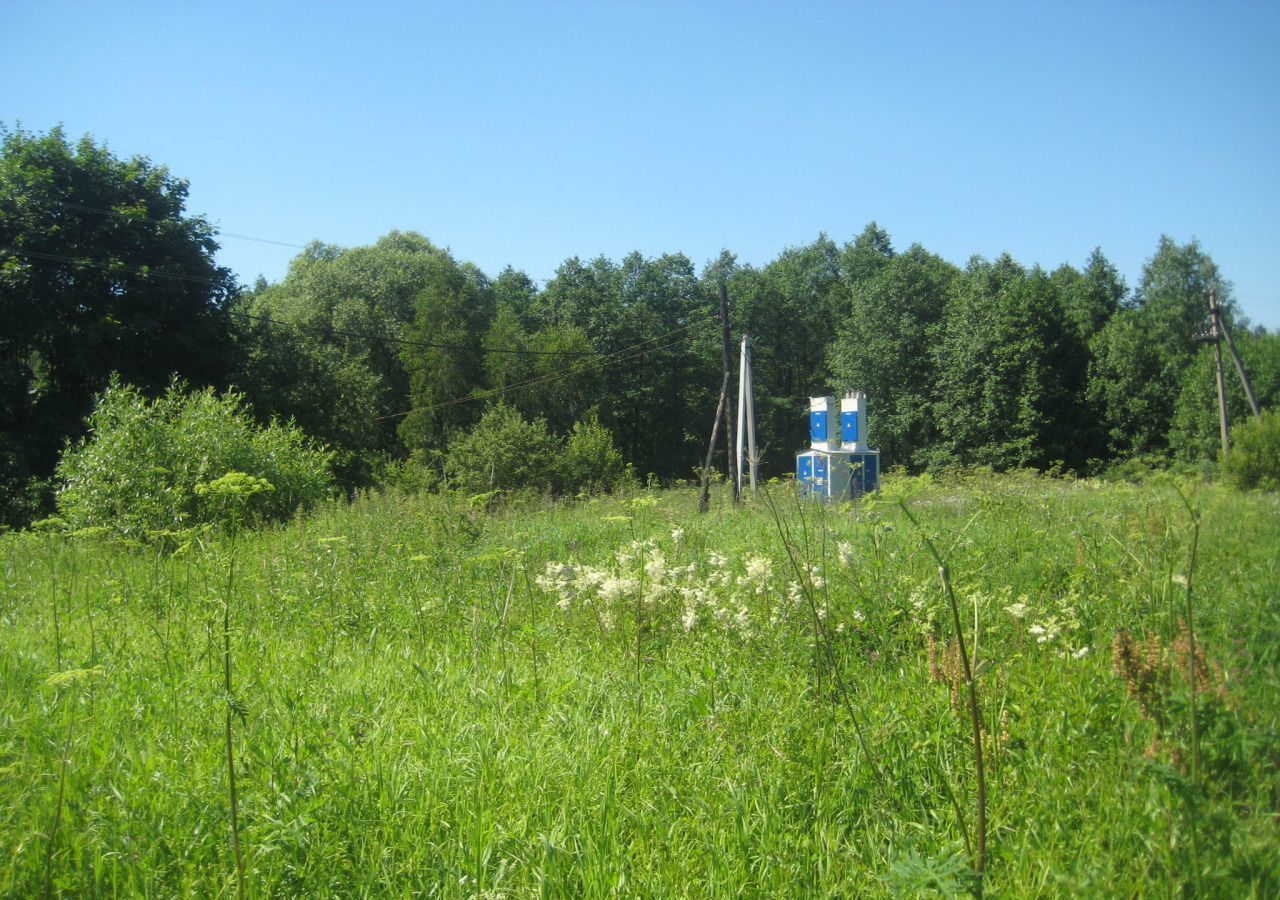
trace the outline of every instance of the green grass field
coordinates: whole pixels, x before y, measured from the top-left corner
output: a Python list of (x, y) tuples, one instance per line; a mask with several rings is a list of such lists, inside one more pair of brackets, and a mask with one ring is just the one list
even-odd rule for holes
[(978, 808), (973, 730), (950, 607), (925, 537), (947, 558), (967, 648), (976, 663), (988, 815), (984, 887), (988, 896), (1280, 896), (1280, 495), (1240, 495), (1212, 485), (1143, 485), (979, 475), (949, 479), (889, 478), (884, 496), (853, 509), (800, 505), (784, 485), (738, 510), (720, 495), (711, 514), (698, 516), (696, 494), (680, 489), (555, 506), (531, 503), (484, 513), (462, 499), (375, 497), (322, 509), (288, 527), (229, 536), (177, 535), (151, 546), (127, 546), (90, 535), (30, 533), (0, 537), (0, 893), (10, 896), (236, 896), (227, 751), (228, 708), (246, 896), (880, 896), (977, 890)]

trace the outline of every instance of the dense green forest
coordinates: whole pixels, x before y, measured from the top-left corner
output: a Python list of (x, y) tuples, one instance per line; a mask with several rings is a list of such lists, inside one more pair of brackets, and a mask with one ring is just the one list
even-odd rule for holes
[[(187, 183), (144, 158), (120, 159), (92, 139), (4, 130), (0, 184), (0, 526), (18, 526), (51, 509), (63, 449), (84, 437), (95, 402), (113, 378), (155, 398), (178, 380), (186, 388), (235, 389), (258, 421), (289, 420), (330, 449), (334, 477), (347, 491), (398, 479), (425, 485), (468, 483), (460, 449), (481, 422), (526, 429), (550, 460), (562, 441), (588, 427), (601, 454), (618, 453), (639, 477), (691, 478), (704, 452), (722, 377), (719, 288), (727, 287), (733, 335), (753, 338), (757, 417), (766, 475), (787, 472), (805, 439), (805, 397), (860, 388), (871, 396), (871, 439), (889, 464), (915, 471), (958, 465), (1094, 471), (1134, 458), (1213, 462), (1219, 448), (1212, 348), (1196, 338), (1206, 328), (1206, 294), (1214, 287), (1264, 408), (1280, 398), (1280, 336), (1241, 321), (1227, 280), (1200, 244), (1160, 236), (1136, 286), (1129, 287), (1099, 248), (1082, 264), (1049, 271), (1002, 256), (956, 266), (915, 243), (901, 250), (874, 221), (845, 244), (822, 235), (757, 269), (726, 251), (700, 268), (684, 254), (565, 260), (545, 284), (510, 268), (491, 275), (417, 233), (392, 231), (371, 246), (347, 248), (314, 242), (295, 258), (281, 283), (246, 286), (215, 262), (217, 232), (204, 218), (186, 211)], [(1249, 412), (1243, 392), (1233, 378), (1227, 392), (1234, 422)], [(560, 482), (516, 466), (509, 477), (548, 489)], [(488, 487), (512, 487), (491, 467)]]

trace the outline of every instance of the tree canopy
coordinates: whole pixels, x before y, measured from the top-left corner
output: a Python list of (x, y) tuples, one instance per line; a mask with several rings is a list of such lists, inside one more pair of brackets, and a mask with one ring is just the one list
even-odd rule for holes
[(59, 128), (43, 135), (5, 129), (0, 157), (0, 344), (0, 484), (5, 498), (0, 523), (26, 514), (35, 500), (29, 496), (30, 481), (51, 475), (61, 445), (82, 433), (95, 396), (115, 372), (125, 381), (151, 391), (161, 391), (176, 373), (196, 386), (224, 383), (229, 373), (231, 340), (227, 308), (238, 288), (230, 272), (215, 263), (215, 230), (203, 217), (186, 214), (187, 183), (141, 156), (122, 160), (87, 136), (73, 144)]
[[(1080, 267), (1028, 268), (1007, 255), (959, 267), (914, 244), (902, 252), (875, 221), (844, 245), (823, 234), (757, 268), (724, 251), (699, 270), (683, 253), (566, 259), (544, 286), (509, 266), (493, 278), (420, 234), (393, 230), (370, 246), (347, 248), (315, 241), (294, 259), (283, 281), (243, 291), (214, 260), (216, 234), (208, 222), (185, 211), (187, 184), (144, 158), (121, 160), (89, 137), (72, 144), (59, 129), (43, 135), (4, 131), (0, 194), (0, 526), (34, 514), (62, 447), (82, 435), (93, 398), (113, 376), (154, 398), (178, 375), (194, 387), (235, 385), (261, 423), (286, 419), (332, 448), (335, 473), (345, 488), (374, 484), (386, 463), (412, 457), (446, 478), (475, 443), (479, 422), (536, 423), (553, 445), (587, 433), (574, 447), (607, 447), (641, 475), (686, 479), (700, 466), (721, 380), (720, 289), (727, 290), (733, 337), (752, 337), (757, 427), (766, 472), (789, 472), (806, 440), (806, 401), (811, 396), (862, 389), (870, 396), (870, 443), (882, 451), (884, 464), (917, 469), (958, 464), (1048, 467), (1087, 471), (1137, 454), (1212, 460), (1218, 446), (1211, 349), (1204, 345), (1208, 290), (1215, 290), (1265, 407), (1280, 395), (1280, 341), (1239, 321), (1230, 286), (1202, 246), (1161, 237), (1133, 292), (1099, 248)], [(1234, 378), (1228, 391), (1233, 422), (1247, 414)]]

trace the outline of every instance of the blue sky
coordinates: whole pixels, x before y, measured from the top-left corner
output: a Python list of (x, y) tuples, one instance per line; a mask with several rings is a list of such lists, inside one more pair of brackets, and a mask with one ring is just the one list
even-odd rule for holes
[(416, 230), (494, 275), (507, 264), (546, 279), (565, 258), (684, 252), (700, 267), (725, 247), (756, 266), (824, 232), (843, 243), (875, 219), (902, 249), (916, 242), (954, 262), (1007, 252), (1026, 265), (1082, 264), (1099, 245), (1133, 287), (1162, 233), (1182, 242), (1197, 238), (1234, 284), (1237, 301), (1255, 324), (1280, 327), (1280, 3), (1077, 3), (477, 3), (67, 2), (7, 0), (0, 4), (0, 121), (40, 132), (61, 123), (73, 137), (88, 131), (122, 157), (142, 153), (191, 182), (189, 211), (205, 215), (224, 232), (219, 259), (249, 283), (259, 274), (278, 281), (297, 250), (231, 234), (302, 245), (313, 239), (349, 246), (370, 243), (391, 229)]

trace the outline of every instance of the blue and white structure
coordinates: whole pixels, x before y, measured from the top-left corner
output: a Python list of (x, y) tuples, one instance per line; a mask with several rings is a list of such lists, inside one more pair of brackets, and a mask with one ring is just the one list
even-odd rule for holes
[(865, 393), (853, 392), (838, 401), (833, 397), (810, 397), (810, 448), (797, 454), (796, 463), (797, 480), (803, 496), (838, 501), (849, 501), (878, 490), (880, 471), (879, 451), (870, 448), (867, 441), (867, 402)]

